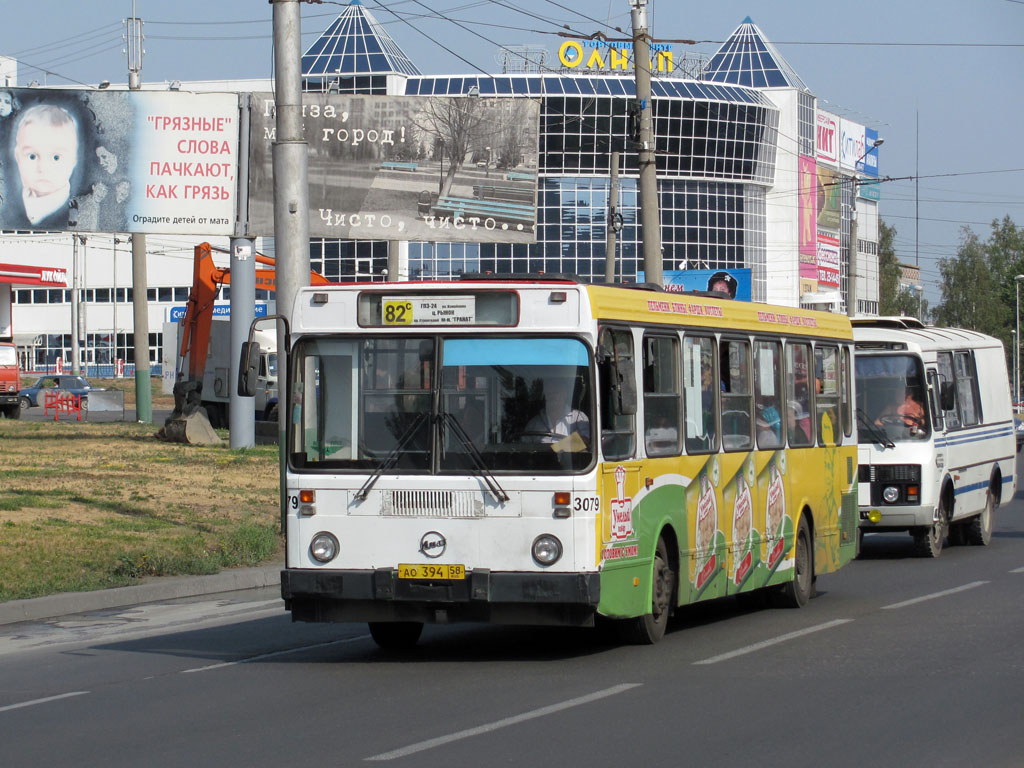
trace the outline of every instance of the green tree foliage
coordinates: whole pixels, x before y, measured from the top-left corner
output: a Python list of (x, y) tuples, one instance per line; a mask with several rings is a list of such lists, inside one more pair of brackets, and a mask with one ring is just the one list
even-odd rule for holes
[(883, 316), (912, 316), (926, 320), (928, 315), (928, 302), (919, 297), (917, 293), (901, 287), (900, 280), (902, 271), (895, 252), (894, 243), (896, 228), (880, 221), (879, 250), (879, 314)]

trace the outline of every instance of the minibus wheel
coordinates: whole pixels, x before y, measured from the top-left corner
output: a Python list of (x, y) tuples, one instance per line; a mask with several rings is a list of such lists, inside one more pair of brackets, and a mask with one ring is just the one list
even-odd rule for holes
[(923, 526), (916, 528), (912, 531), (915, 554), (921, 557), (937, 558), (941, 554), (944, 540), (948, 526), (949, 512), (948, 493), (944, 491), (941, 497), (937, 517), (930, 526)]
[(970, 520), (967, 530), (967, 538), (970, 544), (981, 546), (990, 545), (995, 511), (995, 494), (989, 489), (984, 507), (981, 513)]

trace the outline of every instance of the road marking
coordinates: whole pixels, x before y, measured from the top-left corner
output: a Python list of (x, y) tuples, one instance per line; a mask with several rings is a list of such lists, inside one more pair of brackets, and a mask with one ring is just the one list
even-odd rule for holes
[(1009, 572), (1012, 573), (1024, 573), (1024, 567), (1020, 567), (1022, 568), (1013, 569)]
[(293, 653), (335, 645), (350, 643), (371, 638), (368, 634), (345, 639), (303, 646), (259, 655), (228, 662), (219, 663), (196, 668), (181, 670), (181, 674), (193, 673), (213, 670), (276, 657)]
[(72, 697), (88, 694), (90, 691), (77, 691), (53, 696), (0, 707), (0, 712), (3, 712), (36, 705)]
[(421, 742), (364, 759), (366, 761), (387, 761), (424, 751), (456, 741), (490, 732), (612, 696), (640, 686), (640, 683), (625, 683), (596, 692), (479, 726)]
[(709, 665), (761, 650), (768, 647), (810, 634), (825, 630), (854, 621), (850, 619), (837, 619), (823, 624), (817, 625), (770, 639), (699, 661), (693, 662), (694, 665)]
[(988, 581), (977, 581), (959, 587), (922, 596), (897, 603), (883, 606), (883, 609), (893, 609), (900, 608), (933, 599), (969, 590), (983, 585), (989, 583)]

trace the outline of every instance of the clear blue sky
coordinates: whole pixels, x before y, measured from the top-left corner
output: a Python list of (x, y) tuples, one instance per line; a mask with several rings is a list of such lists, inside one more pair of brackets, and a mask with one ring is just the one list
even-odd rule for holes
[[(649, 0), (654, 37), (714, 41), (691, 46), (675, 43), (675, 51), (690, 49), (710, 54), (749, 15), (828, 109), (877, 129), (886, 142), (880, 150), (880, 173), (892, 177), (920, 175), (916, 218), (914, 181), (894, 181), (883, 185), (882, 218), (896, 227), (899, 259), (922, 266), (927, 299), (938, 300), (938, 259), (954, 255), (964, 226), (987, 238), (992, 220), (1009, 215), (1018, 226), (1024, 225), (1024, 153), (1019, 136), (1024, 123), (1024, 0), (865, 0), (861, 2), (788, 2)], [(562, 39), (552, 34), (566, 27), (582, 35), (599, 31), (614, 36), (608, 25), (629, 29), (628, 0), (363, 0), (422, 71), (431, 74), (495, 71), (499, 45), (542, 44), (554, 55)], [(143, 81), (268, 77), (272, 74), (271, 5), (264, 0), (136, 0), (136, 14), (145, 21)], [(132, 13), (131, 0), (6, 2), (0, 36), (0, 54), (21, 59), (20, 85), (35, 80), (52, 85), (127, 80), (121, 20)], [(303, 48), (307, 47), (348, 2), (303, 5)]]

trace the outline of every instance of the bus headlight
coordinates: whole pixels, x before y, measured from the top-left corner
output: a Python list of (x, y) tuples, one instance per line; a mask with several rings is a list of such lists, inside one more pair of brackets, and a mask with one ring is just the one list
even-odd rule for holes
[(558, 561), (562, 554), (562, 545), (558, 538), (549, 534), (542, 534), (535, 539), (532, 546), (532, 556), (536, 563), (541, 566), (548, 566), (552, 565)]
[(888, 486), (883, 489), (882, 496), (886, 502), (891, 504), (896, 502), (899, 497), (899, 489), (894, 486)]
[(340, 547), (339, 543), (336, 537), (330, 533), (326, 532), (320, 532), (313, 537), (310, 546), (310, 553), (313, 558), (319, 562), (326, 563), (334, 559), (338, 554)]

